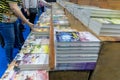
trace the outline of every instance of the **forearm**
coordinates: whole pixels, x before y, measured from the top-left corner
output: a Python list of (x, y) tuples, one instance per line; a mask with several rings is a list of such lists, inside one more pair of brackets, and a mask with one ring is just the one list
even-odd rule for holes
[[(9, 3), (11, 9), (23, 22), (28, 24), (29, 26), (31, 24), (24, 16), (21, 11), (17, 5), (17, 3)], [(31, 26), (30, 26), (31, 28), (33, 27)]]
[(44, 0), (41, 0), (44, 4), (50, 6), (48, 5), (52, 5)]

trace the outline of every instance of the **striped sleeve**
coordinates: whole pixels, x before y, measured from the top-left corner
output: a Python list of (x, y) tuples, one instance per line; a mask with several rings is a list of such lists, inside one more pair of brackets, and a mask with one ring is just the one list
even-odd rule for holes
[(18, 0), (6, 0), (6, 2), (18, 2)]

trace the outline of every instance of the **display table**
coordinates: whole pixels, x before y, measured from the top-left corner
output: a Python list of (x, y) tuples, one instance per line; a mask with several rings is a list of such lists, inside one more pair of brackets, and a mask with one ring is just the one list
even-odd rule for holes
[[(119, 55), (120, 57), (120, 38), (118, 37), (105, 37), (95, 36), (98, 37), (101, 41), (101, 46), (102, 44), (98, 59), (96, 67), (94, 70), (95, 71), (50, 71), (50, 80), (76, 80), (80, 79), (79, 80), (119, 80), (120, 78), (119, 73), (120, 75), (120, 65), (119, 63), (120, 59)], [(95, 32), (93, 32), (86, 27), (78, 20), (66, 10), (65, 9), (66, 16), (68, 16), (70, 22), (71, 28), (76, 29), (79, 31), (89, 31), (95, 35), (97, 35), (93, 33)], [(92, 73), (92, 75), (89, 74)], [(90, 79), (89, 78), (90, 76)]]
[[(53, 37), (54, 39), (53, 33), (54, 35), (53, 30), (53, 29), (51, 26), (50, 40), (50, 49), (51, 47), (50, 52), (50, 63), (51, 71), (49, 71), (49, 74), (50, 80), (88, 80), (92, 71), (90, 70), (84, 71), (86, 70), (74, 70), (76, 71), (72, 70), (71, 71), (69, 70), (60, 71), (58, 70), (54, 70), (54, 66), (55, 62), (54, 57), (55, 57), (54, 48), (54, 44), (53, 39), (54, 41)], [(70, 23), (70, 27), (73, 29), (75, 29), (79, 31), (89, 31), (89, 29), (88, 29), (81, 23), (79, 22), (81, 21), (79, 21), (66, 10), (64, 8), (65, 13), (68, 18)]]

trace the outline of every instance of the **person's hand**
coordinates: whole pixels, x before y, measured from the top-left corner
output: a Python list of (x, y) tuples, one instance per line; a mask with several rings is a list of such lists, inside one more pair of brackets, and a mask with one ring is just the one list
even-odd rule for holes
[(29, 22), (28, 23), (29, 27), (32, 29), (34, 26), (34, 24)]

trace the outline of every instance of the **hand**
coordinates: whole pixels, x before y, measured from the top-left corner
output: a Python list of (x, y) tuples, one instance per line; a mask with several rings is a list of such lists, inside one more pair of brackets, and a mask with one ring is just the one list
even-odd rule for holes
[(34, 24), (33, 24), (29, 22), (28, 24), (31, 29), (34, 27)]

